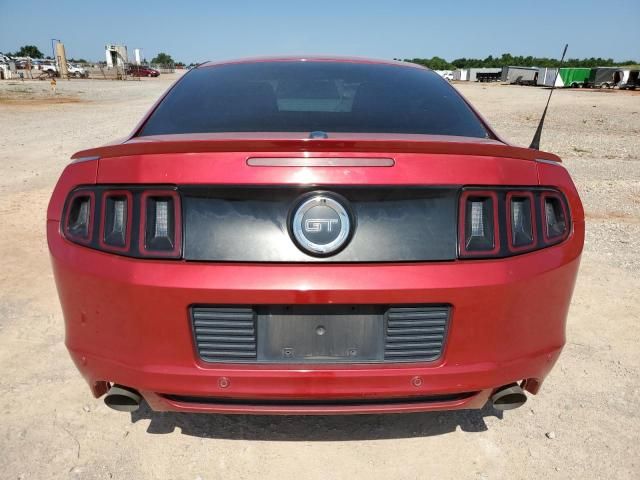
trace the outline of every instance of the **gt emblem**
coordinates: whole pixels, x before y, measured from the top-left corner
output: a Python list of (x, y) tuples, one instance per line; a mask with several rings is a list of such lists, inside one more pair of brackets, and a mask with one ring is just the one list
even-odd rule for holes
[(293, 239), (299, 248), (309, 254), (318, 255), (329, 255), (335, 253), (345, 246), (352, 233), (352, 219), (346, 208), (347, 200), (335, 194), (318, 192), (304, 198), (294, 209), (291, 216), (291, 231)]
[(340, 221), (337, 219), (305, 219), (305, 232), (320, 232), (323, 230), (323, 226), (326, 226), (326, 232), (332, 232), (332, 226), (338, 223)]

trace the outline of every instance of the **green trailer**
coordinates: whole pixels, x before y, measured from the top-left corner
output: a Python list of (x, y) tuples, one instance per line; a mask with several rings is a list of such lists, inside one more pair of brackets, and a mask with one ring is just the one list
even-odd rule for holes
[(589, 77), (591, 69), (589, 68), (573, 67), (564, 67), (566, 68), (561, 68), (556, 80), (556, 75), (558, 72), (558, 68), (539, 68), (537, 76), (537, 85), (550, 87), (554, 85), (554, 79), (556, 87), (582, 87), (585, 81), (587, 81)]
[(557, 87), (582, 87), (589, 78), (591, 70), (590, 68), (573, 67), (575, 68), (567, 67), (569, 68), (560, 68), (560, 70), (556, 84)]

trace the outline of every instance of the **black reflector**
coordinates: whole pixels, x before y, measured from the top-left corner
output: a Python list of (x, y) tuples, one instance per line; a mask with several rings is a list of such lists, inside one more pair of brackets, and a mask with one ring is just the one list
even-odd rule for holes
[(563, 207), (560, 199), (554, 196), (546, 196), (544, 199), (544, 204), (546, 224), (546, 236), (550, 239), (555, 239), (565, 235), (567, 228), (567, 224)]
[(494, 249), (494, 214), (493, 199), (490, 197), (475, 197), (471, 196), (466, 200), (465, 227), (465, 249), (468, 251), (482, 251)]
[(91, 205), (91, 197), (89, 196), (79, 195), (73, 198), (69, 211), (67, 223), (67, 234), (79, 239), (89, 239), (90, 235)]
[(511, 236), (512, 245), (516, 247), (529, 245), (533, 243), (532, 214), (531, 216), (532, 203), (530, 197), (519, 197), (515, 196), (511, 198), (510, 206)]
[(175, 247), (175, 229), (174, 206), (174, 199), (170, 196), (149, 196), (146, 200), (146, 213), (145, 246), (146, 250), (151, 251), (173, 251)]
[(105, 207), (104, 241), (106, 244), (118, 247), (125, 247), (127, 235), (128, 203), (127, 196), (110, 196), (106, 198)]

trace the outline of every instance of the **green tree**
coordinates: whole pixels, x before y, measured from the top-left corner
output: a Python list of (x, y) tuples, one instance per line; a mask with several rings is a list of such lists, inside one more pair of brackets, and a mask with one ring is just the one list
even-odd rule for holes
[(449, 70), (453, 68), (451, 64), (444, 59), (440, 57), (435, 56), (430, 59), (415, 58), (413, 59), (405, 59), (405, 61), (418, 64), (429, 68), (433, 70)]
[(429, 67), (434, 70), (450, 70), (452, 66), (451, 64), (444, 59), (440, 57), (434, 56), (429, 61)]
[(39, 50), (37, 46), (33, 45), (26, 45), (21, 47), (18, 51), (14, 53), (14, 56), (21, 57), (28, 57), (36, 59), (44, 58), (44, 54)]
[(152, 65), (153, 64), (168, 65), (172, 65), (175, 63), (171, 56), (170, 55), (163, 52), (161, 52), (155, 57), (151, 60)]

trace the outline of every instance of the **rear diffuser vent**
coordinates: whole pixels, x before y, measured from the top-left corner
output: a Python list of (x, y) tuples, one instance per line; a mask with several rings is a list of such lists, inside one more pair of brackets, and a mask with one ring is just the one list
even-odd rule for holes
[(386, 361), (414, 361), (419, 362), (432, 361), (438, 359), (442, 353), (449, 315), (449, 307), (445, 306), (432, 307), (398, 307), (390, 308), (386, 314), (385, 345), (384, 357)]
[(256, 320), (254, 311), (249, 308), (206, 308), (192, 307), (192, 315), (194, 332), (199, 355), (202, 360), (210, 362), (220, 362), (249, 361), (256, 360)]

